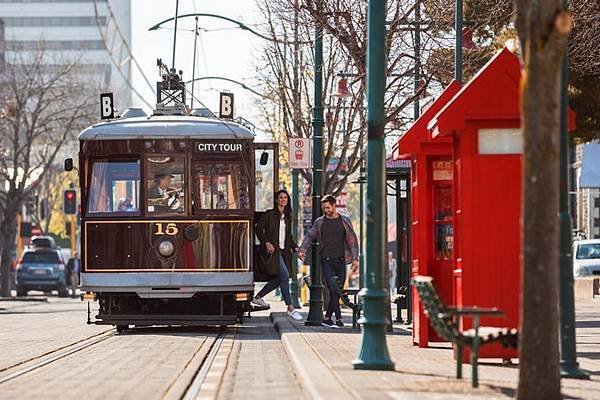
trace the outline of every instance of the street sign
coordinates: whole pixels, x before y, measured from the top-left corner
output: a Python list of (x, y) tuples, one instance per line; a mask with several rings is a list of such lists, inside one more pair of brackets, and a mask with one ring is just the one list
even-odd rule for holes
[(234, 97), (233, 93), (220, 92), (220, 99), (219, 116), (220, 118), (233, 119), (234, 113)]
[(310, 143), (310, 139), (304, 138), (289, 138), (289, 160), (291, 169), (307, 169), (311, 168), (311, 160)]
[(114, 119), (114, 112), (113, 93), (104, 93), (100, 95), (101, 115), (101, 119)]

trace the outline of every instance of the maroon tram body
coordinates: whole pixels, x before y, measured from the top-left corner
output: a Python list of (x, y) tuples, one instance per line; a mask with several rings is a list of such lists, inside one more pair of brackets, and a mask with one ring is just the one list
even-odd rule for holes
[[(94, 323), (116, 325), (121, 328), (131, 325), (228, 325), (242, 320), (244, 312), (248, 310), (254, 288), (253, 275), (254, 222), (256, 213), (271, 207), (277, 182), (277, 145), (255, 143), (253, 133), (242, 125), (215, 119), (186, 116), (153, 116), (149, 117), (120, 119), (92, 126), (81, 133), (79, 158), (82, 214), (81, 244), (82, 274), (82, 289), (95, 295), (99, 302), (99, 311)], [(266, 165), (258, 161), (266, 151), (270, 156)]]

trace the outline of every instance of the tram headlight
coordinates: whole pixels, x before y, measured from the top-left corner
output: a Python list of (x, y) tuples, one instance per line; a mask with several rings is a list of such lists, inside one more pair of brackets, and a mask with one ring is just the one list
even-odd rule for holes
[(164, 240), (159, 244), (158, 248), (158, 252), (164, 257), (168, 257), (174, 254), (175, 248), (174, 244), (169, 240)]

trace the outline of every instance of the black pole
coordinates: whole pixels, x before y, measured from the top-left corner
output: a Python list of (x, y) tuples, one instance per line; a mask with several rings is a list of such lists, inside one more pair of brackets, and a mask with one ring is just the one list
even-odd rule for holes
[[(323, 28), (318, 22), (315, 30), (314, 57), (314, 95), (313, 118), (312, 124), (313, 128), (313, 160), (312, 183), (312, 222), (321, 215), (321, 208), (320, 203), (322, 195), (323, 155), (323, 130), (324, 120), (323, 115), (322, 92), (323, 36)], [(323, 315), (322, 284), (320, 259), (317, 248), (318, 244), (313, 242), (311, 252), (311, 279), (309, 305), (309, 312), (305, 324), (315, 326), (321, 324)], [(322, 0), (316, 0), (315, 2), (318, 14), (321, 15), (322, 11)]]
[[(403, 219), (401, 203), (401, 193), (402, 195), (401, 184), (402, 178), (398, 175), (395, 180), (396, 186), (396, 279), (395, 283), (396, 287), (402, 286), (403, 276), (402, 257), (403, 245), (402, 241), (403, 225)], [(403, 322), (401, 310), (402, 310), (402, 303), (399, 298), (397, 301), (397, 313), (396, 322)]]
[(462, 29), (463, 7), (463, 0), (455, 0), (455, 79), (458, 83), (462, 83)]
[[(578, 367), (576, 348), (574, 285), (572, 258), (572, 223), (569, 208), (569, 153), (568, 120), (568, 50), (566, 48), (563, 59), (561, 78), (560, 129), (560, 186), (559, 209), (560, 243), (559, 307), (560, 319), (560, 371), (562, 377), (582, 379), (589, 379), (590, 375)], [(568, 0), (563, 0), (563, 8), (568, 9)]]
[[(421, 42), (421, 33), (420, 24), (421, 20), (420, 7), (420, 0), (416, 0), (415, 9), (415, 30), (414, 49), (415, 59), (414, 82), (414, 90), (416, 94), (420, 88), (420, 74), (421, 62), (420, 58), (421, 56), (420, 52)], [(415, 96), (413, 104), (414, 108), (413, 115), (414, 116), (413, 120), (416, 120), (420, 115), (420, 100), (419, 102), (420, 95)]]

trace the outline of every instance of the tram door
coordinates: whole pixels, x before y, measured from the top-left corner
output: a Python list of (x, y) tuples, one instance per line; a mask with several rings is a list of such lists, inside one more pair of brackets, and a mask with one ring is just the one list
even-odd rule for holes
[[(274, 207), (274, 196), (279, 187), (279, 164), (278, 143), (254, 143), (255, 171), (255, 177), (254, 196), (255, 200), (254, 225), (256, 224), (264, 212)], [(259, 244), (258, 238), (254, 234), (254, 261), (255, 281), (264, 281), (256, 271), (261, 269), (256, 264), (261, 262)]]

